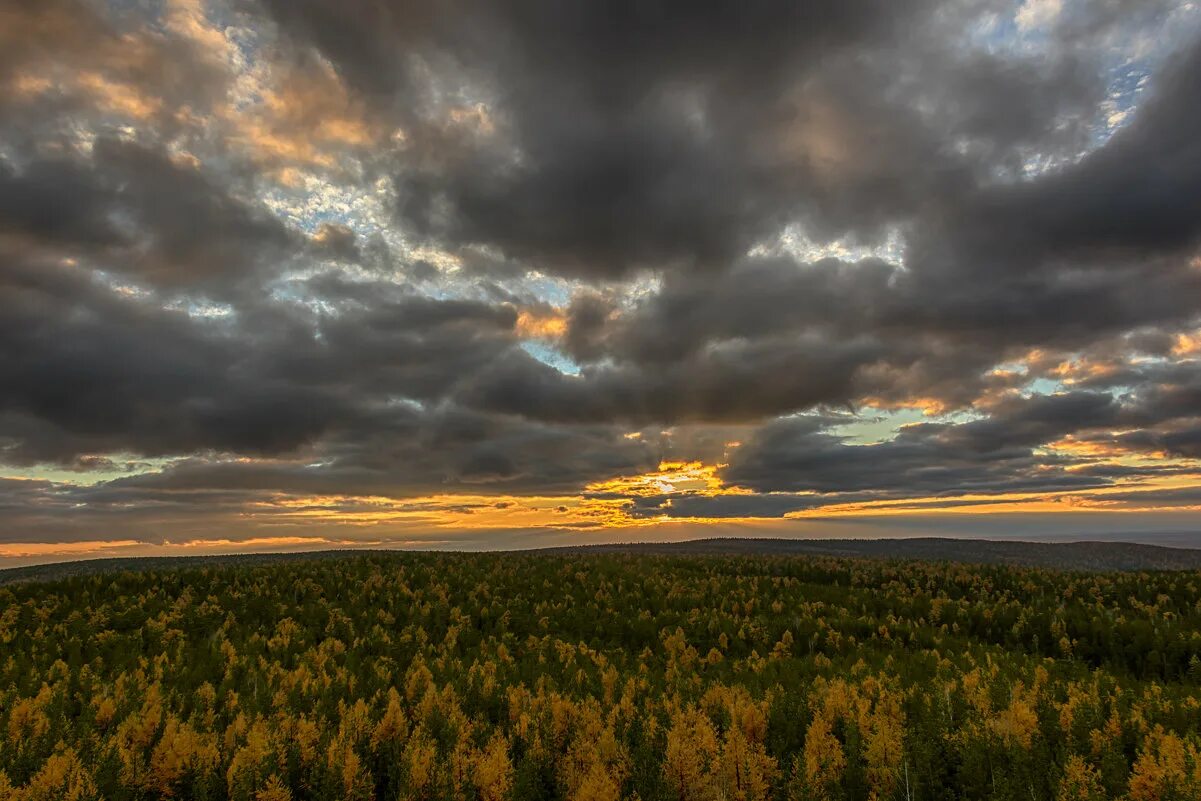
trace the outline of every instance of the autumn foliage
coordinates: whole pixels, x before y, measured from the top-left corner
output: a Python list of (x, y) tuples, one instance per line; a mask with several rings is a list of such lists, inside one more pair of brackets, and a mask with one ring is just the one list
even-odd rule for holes
[(421, 799), (639, 801), (950, 801), (954, 799), (1089, 801), (1189, 801), (1201, 798), (1201, 577), (1197, 573), (1079, 574), (1025, 569), (805, 558), (396, 554), (106, 574), (0, 588), (0, 801), (141, 801), (151, 799), (266, 801)]

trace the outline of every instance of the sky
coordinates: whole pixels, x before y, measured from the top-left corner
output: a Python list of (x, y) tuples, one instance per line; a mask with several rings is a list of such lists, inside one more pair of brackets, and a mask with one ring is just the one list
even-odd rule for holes
[(829, 0), (716, 2), (545, 0), (0, 0), (0, 565), (89, 557), (362, 547), (479, 549), (722, 536), (953, 536), (1031, 539), (1122, 539), (1201, 547), (1201, 3), (1176, 0)]

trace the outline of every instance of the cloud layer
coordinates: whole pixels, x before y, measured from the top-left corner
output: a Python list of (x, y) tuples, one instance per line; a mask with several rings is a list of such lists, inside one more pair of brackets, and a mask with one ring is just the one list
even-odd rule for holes
[(466, 537), (473, 543), (509, 544), (518, 529), (584, 537), (615, 528), (893, 513), (1079, 510), (1181, 514), (1201, 505), (1201, 11), (1188, 2), (932, 2), (672, 3), (170, 0), (139, 7), (114, 0), (10, 1), (0, 11), (0, 468), (0, 557), (37, 543), (239, 541), (389, 542)]

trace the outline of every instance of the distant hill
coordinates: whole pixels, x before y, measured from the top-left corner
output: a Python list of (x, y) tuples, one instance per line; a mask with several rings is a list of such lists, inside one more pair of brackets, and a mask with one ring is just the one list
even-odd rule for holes
[[(715, 538), (676, 542), (582, 545), (507, 552), (528, 555), (581, 555), (605, 553), (676, 555), (734, 555), (821, 556), (1010, 565), (1089, 571), (1201, 570), (1201, 550), (1133, 543), (1086, 541), (1058, 543), (940, 538), (854, 539)], [(107, 558), (0, 569), (0, 585), (32, 581), (45, 581), (73, 576), (164, 569), (179, 569), (229, 565), (256, 565), (283, 562), (349, 558), (368, 555), (400, 556), (403, 551), (363, 550), (332, 550), (311, 552), (173, 557)]]
[(966, 539), (928, 537), (924, 538), (868, 539), (844, 539), (718, 538), (678, 542), (599, 545), (546, 549), (551, 552), (618, 552), (674, 554), (725, 554), (823, 556), (882, 559), (901, 559), (1029, 566), (1071, 570), (1109, 571), (1201, 569), (1201, 549), (1179, 548), (1135, 543), (1086, 541), (1057, 543)]
[(369, 554), (397, 554), (395, 551), (341, 550), (307, 552), (239, 554), (202, 556), (101, 558), (0, 569), (0, 585), (32, 581), (47, 581), (70, 577), (122, 572), (246, 565), (262, 565), (290, 561), (306, 561), (343, 558)]

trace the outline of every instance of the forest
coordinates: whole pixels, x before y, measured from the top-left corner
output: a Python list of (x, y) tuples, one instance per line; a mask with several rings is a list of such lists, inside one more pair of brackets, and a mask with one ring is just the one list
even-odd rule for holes
[(0, 586), (0, 801), (122, 801), (172, 799), (251, 801), (457, 799), (908, 801), (983, 799), (1002, 801), (1194, 801), (1201, 798), (1201, 571), (1077, 572), (1021, 567), (805, 556), (400, 553), (114, 572)]

